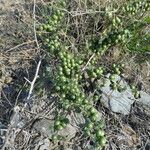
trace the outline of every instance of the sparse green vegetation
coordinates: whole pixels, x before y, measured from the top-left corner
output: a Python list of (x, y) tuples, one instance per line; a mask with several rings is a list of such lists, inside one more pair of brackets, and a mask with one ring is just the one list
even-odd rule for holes
[[(51, 149), (65, 149), (67, 144), (74, 145), (76, 150), (79, 147), (84, 150), (101, 150), (111, 143), (108, 139), (113, 138), (108, 133), (113, 134), (117, 132), (128, 135), (127, 131), (119, 132), (124, 129), (120, 121), (127, 121), (116, 118), (120, 115), (114, 117), (110, 109), (111, 107), (101, 101), (107, 96), (108, 102), (113, 92), (121, 94), (128, 89), (133, 100), (141, 98), (140, 90), (142, 89), (141, 84), (136, 79), (136, 75), (133, 76), (132, 70), (126, 66), (129, 61), (127, 57), (131, 55), (130, 60), (134, 55), (139, 56), (149, 55), (150, 51), (149, 39), (150, 41), (149, 29), (150, 17), (149, 19), (150, 4), (149, 0), (114, 0), (110, 4), (103, 0), (56, 0), (54, 1), (45, 1), (34, 4), (34, 34), (33, 47), (29, 44), (32, 41), (27, 42), (28, 48), (32, 48), (38, 51), (35, 57), (40, 63), (35, 64), (38, 66), (36, 71), (31, 70), (31, 73), (25, 69), (25, 77), (22, 79), (26, 81), (23, 86), (18, 81), (14, 87), (18, 87), (17, 92), (17, 97), (13, 105), (9, 104), (11, 107), (16, 106), (20, 103), (19, 99), (22, 91), (25, 91), (25, 96), (29, 93), (23, 102), (23, 107), (18, 111), (31, 114), (28, 117), (29, 126), (37, 126), (31, 118), (36, 118), (38, 121), (43, 118), (51, 121), (48, 129), (42, 126), (41, 131), (49, 134), (48, 141), (52, 143)], [(15, 77), (8, 78), (9, 74), (6, 74), (7, 69), (3, 68), (1, 72), (1, 83), (6, 85), (14, 81)], [(72, 126), (74, 122), (76, 131), (73, 138), (69, 139), (67, 134), (63, 135), (64, 131), (69, 132), (68, 126)], [(6, 64), (8, 59), (12, 55), (7, 55), (14, 49), (10, 49), (5, 57), (1, 57)], [(135, 79), (127, 79), (129, 74)], [(140, 66), (134, 74), (138, 74)], [(109, 128), (109, 123), (115, 125)], [(8, 101), (4, 92), (3, 97)], [(103, 88), (107, 88), (105, 94)], [(115, 130), (115, 126), (121, 128)], [(22, 39), (20, 38), (16, 41), (16, 43)], [(11, 66), (13, 66), (13, 59), (11, 59), (12, 63)], [(81, 116), (76, 120), (77, 115)], [(21, 59), (26, 59), (23, 55)], [(27, 59), (31, 56), (29, 53)], [(36, 113), (36, 110), (39, 114), (39, 117)], [(107, 130), (112, 130), (112, 133)], [(29, 81), (31, 77), (33, 80)], [(145, 60), (146, 56), (142, 59)], [(44, 110), (43, 115), (41, 112)], [(18, 89), (22, 87), (20, 91)], [(32, 98), (38, 100), (32, 100)], [(35, 76), (33, 77), (35, 71)]]
[[(58, 60), (56, 64), (56, 71), (54, 79), (54, 90), (53, 94), (57, 95), (58, 101), (58, 106), (61, 110), (61, 118), (59, 120), (59, 112), (56, 121), (55, 119), (54, 127), (56, 131), (65, 128), (70, 121), (65, 116), (67, 116), (69, 112), (73, 111), (78, 113), (82, 113), (86, 121), (82, 128), (81, 128), (84, 134), (83, 135), (90, 138), (94, 143), (94, 146), (98, 148), (105, 146), (106, 142), (105, 131), (104, 133), (103, 127), (98, 127), (101, 122), (99, 117), (99, 113), (95, 106), (97, 101), (100, 100), (100, 93), (101, 87), (106, 84), (99, 84), (99, 83), (108, 79), (111, 81), (110, 88), (113, 90), (117, 90), (121, 93), (126, 87), (122, 87), (116, 79), (116, 75), (121, 75), (124, 69), (125, 65), (123, 64), (113, 64), (111, 70), (108, 69), (104, 66), (99, 63), (100, 58), (108, 51), (113, 47), (120, 45), (120, 50), (124, 49), (128, 47), (130, 51), (135, 44), (134, 40), (141, 42), (142, 41), (136, 37), (141, 33), (136, 31), (142, 30), (140, 26), (144, 13), (149, 10), (149, 2), (145, 0), (146, 1), (125, 2), (127, 3), (121, 5), (117, 10), (114, 5), (111, 9), (107, 8), (101, 8), (103, 12), (98, 14), (103, 16), (101, 22), (104, 22), (103, 26), (103, 30), (100, 31), (97, 37), (96, 33), (90, 32), (82, 37), (77, 37), (82, 39), (83, 43), (77, 46), (77, 52), (73, 50), (66, 36), (75, 36), (70, 34), (74, 30), (69, 24), (66, 28), (67, 15), (69, 15), (69, 20), (74, 18), (69, 14), (65, 10), (69, 9), (69, 1), (63, 1), (56, 1), (55, 4), (48, 6), (52, 11), (52, 13), (45, 22), (44, 24), (39, 27), (40, 38), (42, 39), (45, 49), (49, 54), (53, 56), (55, 60)], [(131, 88), (136, 99), (140, 94), (134, 86), (131, 87)], [(95, 18), (92, 20), (96, 22), (96, 14), (94, 14)], [(93, 93), (92, 97), (88, 98), (91, 92)], [(109, 79), (106, 75), (110, 73)], [(90, 16), (90, 14), (84, 16)], [(144, 40), (148, 40), (147, 38)], [(63, 120), (62, 116), (64, 116)]]

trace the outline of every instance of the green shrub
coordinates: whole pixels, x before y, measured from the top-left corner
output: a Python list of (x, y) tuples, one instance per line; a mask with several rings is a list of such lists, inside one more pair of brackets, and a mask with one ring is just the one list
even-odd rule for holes
[[(121, 75), (125, 65), (120, 63), (111, 65), (111, 70), (105, 66), (101, 65), (100, 62), (101, 57), (110, 50), (110, 48), (120, 45), (123, 50), (126, 46), (130, 51), (135, 50), (138, 41), (141, 47), (143, 47), (142, 51), (147, 51), (149, 47), (145, 46), (145, 42), (150, 38), (146, 35), (144, 39), (139, 39), (140, 34), (139, 29), (141, 28), (140, 21), (138, 23), (137, 19), (142, 18), (143, 14), (149, 9), (149, 2), (145, 0), (146, 1), (134, 1), (123, 3), (116, 11), (116, 8), (101, 8), (102, 12), (97, 13), (93, 14), (83, 14), (83, 18), (85, 17), (89, 21), (97, 21), (97, 16), (100, 15), (102, 16), (101, 21), (105, 23), (102, 24), (103, 28), (97, 35), (91, 28), (93, 27), (87, 25), (89, 29), (83, 34), (79, 34), (79, 37), (76, 37), (74, 30), (78, 30), (73, 26), (72, 28), (71, 24), (67, 24), (67, 20), (74, 20), (74, 16), (68, 13), (71, 6), (70, 1), (57, 1), (52, 5), (48, 6), (51, 10), (51, 15), (45, 17), (47, 18), (43, 24), (39, 28), (39, 37), (42, 41), (43, 47), (47, 51), (50, 58), (54, 60), (56, 65), (55, 72), (53, 79), (54, 86), (53, 93), (58, 99), (58, 107), (61, 112), (59, 110), (55, 119), (54, 128), (56, 131), (60, 130), (64, 128), (69, 124), (69, 120), (67, 117), (70, 111), (83, 114), (86, 121), (81, 132), (84, 132), (83, 136), (88, 137), (95, 143), (95, 147), (101, 147), (105, 146), (106, 142), (104, 127), (102, 123), (99, 119), (99, 113), (96, 107), (97, 101), (99, 101), (101, 97), (101, 87), (105, 86), (105, 82), (108, 78), (112, 84), (110, 86), (112, 90), (117, 90), (121, 93), (126, 88), (121, 86), (119, 82), (115, 81), (116, 75)], [(131, 88), (136, 99), (141, 95), (133, 85)], [(55, 140), (59, 138), (55, 135), (54, 135), (53, 139)], [(74, 49), (71, 44), (74, 44), (76, 48)], [(76, 43), (72, 43), (73, 39), (75, 39)], [(75, 18), (80, 20), (80, 16)], [(106, 75), (110, 73), (109, 77)], [(92, 96), (88, 96), (91, 94), (92, 92)]]

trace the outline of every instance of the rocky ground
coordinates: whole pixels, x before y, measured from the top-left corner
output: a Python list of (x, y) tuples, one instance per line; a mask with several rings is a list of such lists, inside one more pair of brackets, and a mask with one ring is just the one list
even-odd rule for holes
[[(48, 138), (55, 133), (54, 132), (51, 127), (53, 124), (53, 120), (54, 116), (53, 111), (55, 107), (53, 103), (54, 99), (45, 94), (39, 96), (35, 94), (32, 95), (30, 108), (25, 105), (29, 90), (26, 85), (30, 85), (25, 78), (30, 79), (31, 82), (34, 77), (38, 63), (40, 51), (36, 46), (34, 34), (33, 21), (33, 13), (32, 15), (33, 8), (30, 0), (0, 0), (0, 76), (0, 149), (5, 150), (5, 146), (9, 150), (48, 150), (53, 149), (76, 150), (86, 149), (79, 146), (81, 141), (79, 134), (80, 131), (78, 125), (84, 123), (85, 120), (81, 114), (75, 114), (70, 116), (71, 125), (70, 125), (59, 133), (59, 134), (67, 137), (62, 143), (54, 143)], [(126, 71), (123, 76), (126, 78), (133, 79), (137, 82), (140, 81), (141, 85), (141, 98), (135, 100), (132, 95), (127, 85), (127, 81), (123, 80), (122, 84), (127, 86), (127, 91), (123, 93), (111, 92), (107, 84), (103, 89), (103, 95), (102, 102), (98, 105), (99, 115), (105, 122), (105, 131), (107, 139), (107, 143), (104, 149), (107, 150), (150, 150), (150, 57), (145, 55), (145, 58), (132, 57), (130, 62), (126, 61), (126, 57), (130, 56), (125, 56)], [(109, 61), (119, 60), (119, 56), (118, 52), (112, 52)], [(87, 139), (87, 148), (90, 149), (92, 144)], [(141, 64), (135, 62), (138, 60), (146, 59), (147, 60), (140, 63)], [(42, 66), (45, 62), (42, 62), (40, 73), (42, 72)]]

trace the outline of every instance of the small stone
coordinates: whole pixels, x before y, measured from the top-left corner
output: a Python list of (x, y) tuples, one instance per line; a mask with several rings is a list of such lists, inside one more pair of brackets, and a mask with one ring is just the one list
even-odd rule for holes
[[(135, 100), (131, 90), (127, 83), (126, 82), (122, 80), (120, 83), (123, 87), (125, 86), (128, 88), (125, 91), (121, 92), (121, 93), (116, 90), (112, 91), (110, 87), (110, 82), (108, 79), (104, 87), (102, 87), (102, 99), (101, 99), (105, 106), (109, 108), (114, 112), (119, 113), (121, 113), (125, 115), (129, 113), (131, 108), (132, 103), (133, 105), (134, 100)], [(116, 76), (114, 81), (118, 81), (120, 80), (120, 76)]]

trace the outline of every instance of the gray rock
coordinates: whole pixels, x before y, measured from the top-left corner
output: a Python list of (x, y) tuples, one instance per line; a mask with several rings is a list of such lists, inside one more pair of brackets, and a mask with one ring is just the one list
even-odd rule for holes
[(43, 139), (40, 141), (39, 142), (34, 149), (35, 150), (49, 150), (51, 146), (50, 140), (47, 138), (45, 139)]
[(61, 130), (57, 133), (62, 136), (66, 137), (66, 140), (69, 140), (73, 138), (74, 137), (75, 137), (77, 130), (75, 127), (69, 124), (70, 125), (66, 125), (68, 126), (62, 130)]
[[(46, 136), (50, 137), (51, 136), (55, 133), (53, 128), (54, 124), (54, 121), (53, 120), (43, 119), (39, 121), (38, 121), (34, 124), (34, 128), (38, 131), (45, 135)], [(69, 139), (73, 138), (75, 135), (77, 131), (75, 126), (68, 124), (67, 127), (59, 131), (58, 134), (68, 138)]]
[[(110, 82), (111, 81), (107, 80), (105, 86), (101, 89), (103, 93), (102, 94), (102, 101), (106, 107), (110, 108), (113, 112), (121, 113), (125, 115), (129, 113), (131, 108), (131, 104), (132, 105), (134, 101), (134, 97), (132, 93), (130, 88), (125, 81), (122, 80), (120, 83), (121, 85), (126, 87), (126, 90), (122, 92), (121, 93), (116, 90), (112, 91), (110, 88)], [(119, 76), (116, 76), (116, 81), (121, 79), (120, 78)]]
[(46, 119), (42, 119), (42, 120), (37, 121), (34, 125), (33, 127), (39, 132), (49, 137), (49, 136), (53, 135), (54, 131), (53, 127), (54, 121)]
[[(129, 114), (130, 110), (131, 110), (131, 106), (135, 100), (135, 99), (129, 86), (125, 80), (124, 82), (123, 78), (120, 83), (120, 85), (125, 86), (126, 88), (126, 90), (122, 92), (121, 93), (116, 90), (113, 91), (111, 90), (109, 84), (110, 86), (110, 82), (111, 81), (107, 80), (105, 86), (101, 89), (102, 91), (102, 101), (106, 107), (107, 107), (113, 111), (113, 112), (120, 113), (125, 114), (123, 115)], [(137, 100), (140, 102), (144, 105), (148, 106), (149, 108), (150, 106), (150, 95), (149, 95), (146, 93), (142, 91), (139, 93), (141, 94), (141, 98)], [(121, 77), (118, 76), (117, 75), (115, 80), (117, 81), (119, 80), (120, 82)], [(109, 78), (109, 75), (108, 76)]]
[(141, 98), (140, 97), (139, 102), (143, 103), (142, 104), (147, 106), (150, 107), (150, 95), (142, 91), (140, 92)]
[(85, 123), (85, 119), (81, 113), (74, 113), (74, 116), (69, 119), (71, 119), (71, 123), (76, 126), (77, 125), (84, 124)]

